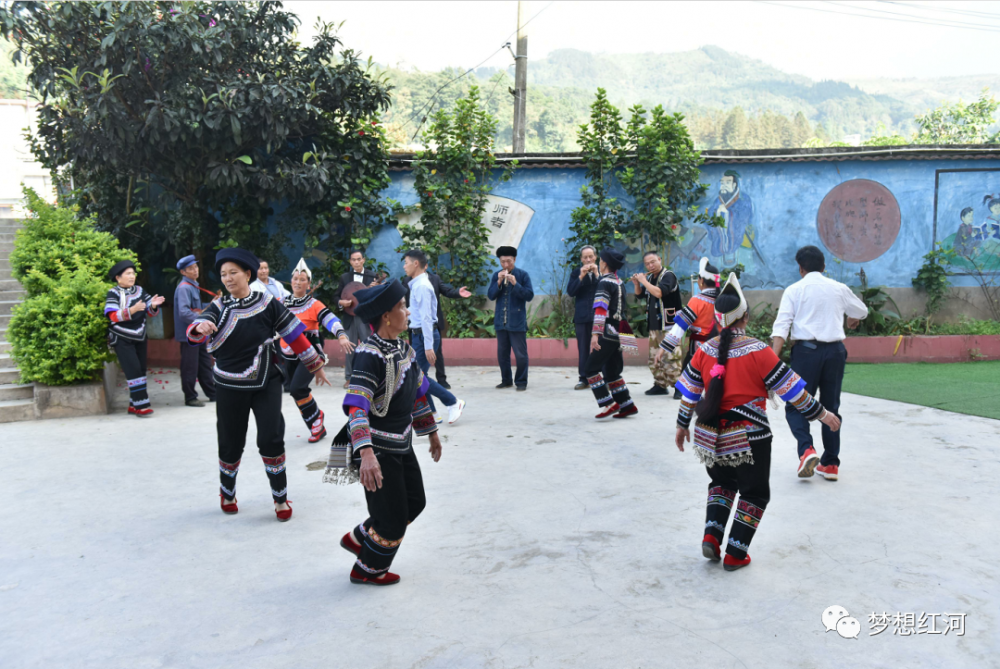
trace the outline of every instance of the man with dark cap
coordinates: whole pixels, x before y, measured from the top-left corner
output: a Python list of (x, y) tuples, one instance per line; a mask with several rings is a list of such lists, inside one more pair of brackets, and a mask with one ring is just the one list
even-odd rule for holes
[[(699, 264), (698, 283), (700, 292), (691, 298), (683, 309), (675, 315), (673, 327), (664, 335), (654, 360), (656, 364), (660, 364), (665, 356), (671, 356), (686, 335), (689, 339), (688, 349), (682, 365), (685, 369), (696, 352), (698, 344), (707, 341), (716, 335), (717, 331), (715, 319), (714, 303), (717, 296), (720, 277), (719, 270), (709, 262), (708, 257), (702, 257)], [(681, 399), (681, 392), (675, 389), (674, 399)]]
[(596, 249), (592, 246), (586, 245), (581, 248), (580, 259), (580, 266), (572, 271), (567, 288), (567, 295), (574, 298), (574, 322), (578, 351), (578, 368), (579, 380), (574, 390), (585, 390), (591, 388), (587, 382), (586, 367), (589, 356), (594, 314), (593, 303), (600, 277)]
[(587, 378), (601, 411), (595, 416), (600, 420), (609, 417), (624, 418), (638, 413), (626, 383), (621, 375), (624, 365), (622, 348), (638, 351), (637, 343), (625, 316), (626, 307), (623, 283), (616, 273), (625, 264), (623, 253), (613, 249), (605, 249), (601, 251), (599, 267), (601, 274), (594, 300), (594, 321), (591, 339), (591, 351), (586, 368)]
[[(502, 379), (497, 388), (508, 388), (515, 385), (518, 391), (525, 391), (527, 387), (529, 362), (526, 339), (527, 325), (527, 312), (526, 303), (533, 299), (534, 294), (528, 273), (515, 267), (517, 249), (510, 246), (502, 246), (497, 249), (496, 254), (500, 261), (502, 269), (494, 273), (488, 288), (488, 298), (495, 301), (494, 325), (497, 339), (497, 353)], [(516, 359), (516, 373), (512, 379), (510, 357), (512, 348)]]
[(432, 459), (439, 462), (442, 448), (427, 394), (430, 384), (418, 365), (414, 349), (399, 336), (407, 329), (409, 314), (405, 304), (406, 289), (397, 280), (357, 291), (356, 316), (375, 330), (356, 350), (351, 382), (342, 406), (349, 421), (334, 439), (324, 481), (343, 485), (359, 479), (364, 487), (369, 517), (342, 537), (340, 545), (356, 557), (350, 576), (351, 583), (381, 586), (398, 583), (401, 577), (388, 571), (408, 528), (425, 507), (426, 500), (420, 467), (412, 445), (414, 435), (429, 437)]
[(204, 345), (190, 345), (187, 336), (187, 329), (203, 310), (201, 295), (204, 290), (199, 286), (198, 281), (200, 271), (198, 263), (194, 255), (188, 255), (178, 261), (176, 267), (182, 278), (175, 290), (173, 303), (174, 317), (174, 339), (179, 342), (181, 359), (180, 366), (181, 385), (184, 393), (186, 406), (203, 407), (204, 403), (199, 400), (195, 385), (197, 380), (209, 401), (215, 401), (216, 392), (213, 371), (213, 361)]

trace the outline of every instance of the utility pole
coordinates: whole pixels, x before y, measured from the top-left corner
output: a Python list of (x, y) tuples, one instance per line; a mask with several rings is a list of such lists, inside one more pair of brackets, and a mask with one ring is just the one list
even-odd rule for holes
[(513, 145), (512, 150), (514, 155), (523, 155), (525, 151), (526, 121), (526, 88), (528, 37), (524, 24), (527, 19), (527, 1), (519, 0), (517, 16), (517, 38), (515, 60), (515, 76), (513, 132)]

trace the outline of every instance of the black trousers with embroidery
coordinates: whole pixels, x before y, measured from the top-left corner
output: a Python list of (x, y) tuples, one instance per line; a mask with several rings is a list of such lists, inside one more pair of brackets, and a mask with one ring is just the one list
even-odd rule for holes
[(269, 481), (273, 498), (276, 503), (284, 503), (287, 498), (287, 478), (285, 468), (284, 430), (285, 426), (281, 410), (282, 387), (279, 374), (272, 368), (273, 375), (263, 388), (252, 390), (238, 390), (217, 384), (216, 391), (217, 425), (221, 493), (227, 501), (235, 498), (236, 478), (245, 446), (250, 413), (253, 412), (257, 430), (257, 447), (262, 458)]
[[(360, 556), (356, 562), (356, 569), (370, 576), (377, 576), (389, 569), (404, 535), (408, 524), (413, 522), (424, 509), (426, 502), (421, 472), (416, 455), (411, 448), (406, 454), (395, 454), (376, 451), (383, 478), (382, 487), (373, 492), (365, 490), (369, 518), (353, 529), (353, 536), (362, 547)], [(361, 457), (359, 452), (353, 457), (356, 465), (360, 466)]]
[(616, 402), (621, 409), (632, 405), (632, 401), (627, 385), (621, 375), (624, 367), (623, 355), (618, 341), (607, 339), (602, 334), (599, 338), (600, 349), (591, 351), (587, 361), (586, 371), (587, 381), (590, 385), (599, 406), (604, 407)]
[[(710, 479), (706, 515), (705, 533), (714, 536), (722, 546), (725, 528), (735, 502), (737, 510), (726, 547), (726, 553), (737, 559), (744, 559), (770, 497), (769, 480), (772, 437), (750, 443), (753, 462), (732, 466), (715, 465), (707, 468)], [(737, 493), (740, 499), (736, 504)]]
[(285, 387), (295, 401), (303, 420), (308, 428), (312, 429), (314, 424), (320, 417), (320, 410), (311, 393), (310, 385), (314, 377), (314, 373), (310, 372), (298, 359), (284, 362), (288, 377)]
[(129, 390), (131, 406), (137, 409), (143, 409), (148, 408), (150, 404), (147, 391), (147, 340), (136, 341), (118, 337), (113, 347), (116, 353), (121, 368), (127, 380)]

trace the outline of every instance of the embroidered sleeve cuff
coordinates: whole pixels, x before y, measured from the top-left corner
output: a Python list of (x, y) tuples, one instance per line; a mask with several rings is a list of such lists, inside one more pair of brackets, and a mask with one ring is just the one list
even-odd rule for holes
[(428, 402), (425, 395), (422, 392), (415, 402), (413, 408), (411, 415), (412, 419), (412, 426), (417, 435), (422, 436), (437, 432), (438, 428), (434, 415)]
[(200, 344), (204, 342), (208, 339), (208, 335), (203, 335), (197, 332), (195, 328), (202, 323), (207, 321), (202, 319), (198, 319), (188, 326), (186, 333), (189, 342), (193, 344)]
[(690, 425), (693, 415), (696, 402), (690, 400), (686, 397), (682, 397), (681, 403), (678, 414), (677, 426), (683, 429), (690, 429)]
[(323, 326), (336, 337), (347, 334), (339, 318), (327, 310), (326, 309), (326, 314), (323, 318)]
[(358, 451), (364, 448), (372, 447), (371, 430), (367, 411), (354, 406), (350, 411), (349, 416), (348, 430), (353, 450)]
[(678, 320), (674, 324), (671, 328), (664, 336), (663, 340), (659, 344), (660, 348), (668, 353), (672, 353), (679, 345), (684, 335), (685, 329)]

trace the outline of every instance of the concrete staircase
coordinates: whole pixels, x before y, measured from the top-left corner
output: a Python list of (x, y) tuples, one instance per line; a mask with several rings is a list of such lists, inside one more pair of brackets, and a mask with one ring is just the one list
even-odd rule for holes
[(17, 219), (0, 218), (0, 423), (35, 419), (34, 384), (18, 385), (19, 372), (10, 354), (11, 346), (7, 340), (7, 334), (13, 308), (24, 299), (24, 292), (19, 283), (12, 278), (9, 257), (13, 249), (16, 230), (22, 227)]

